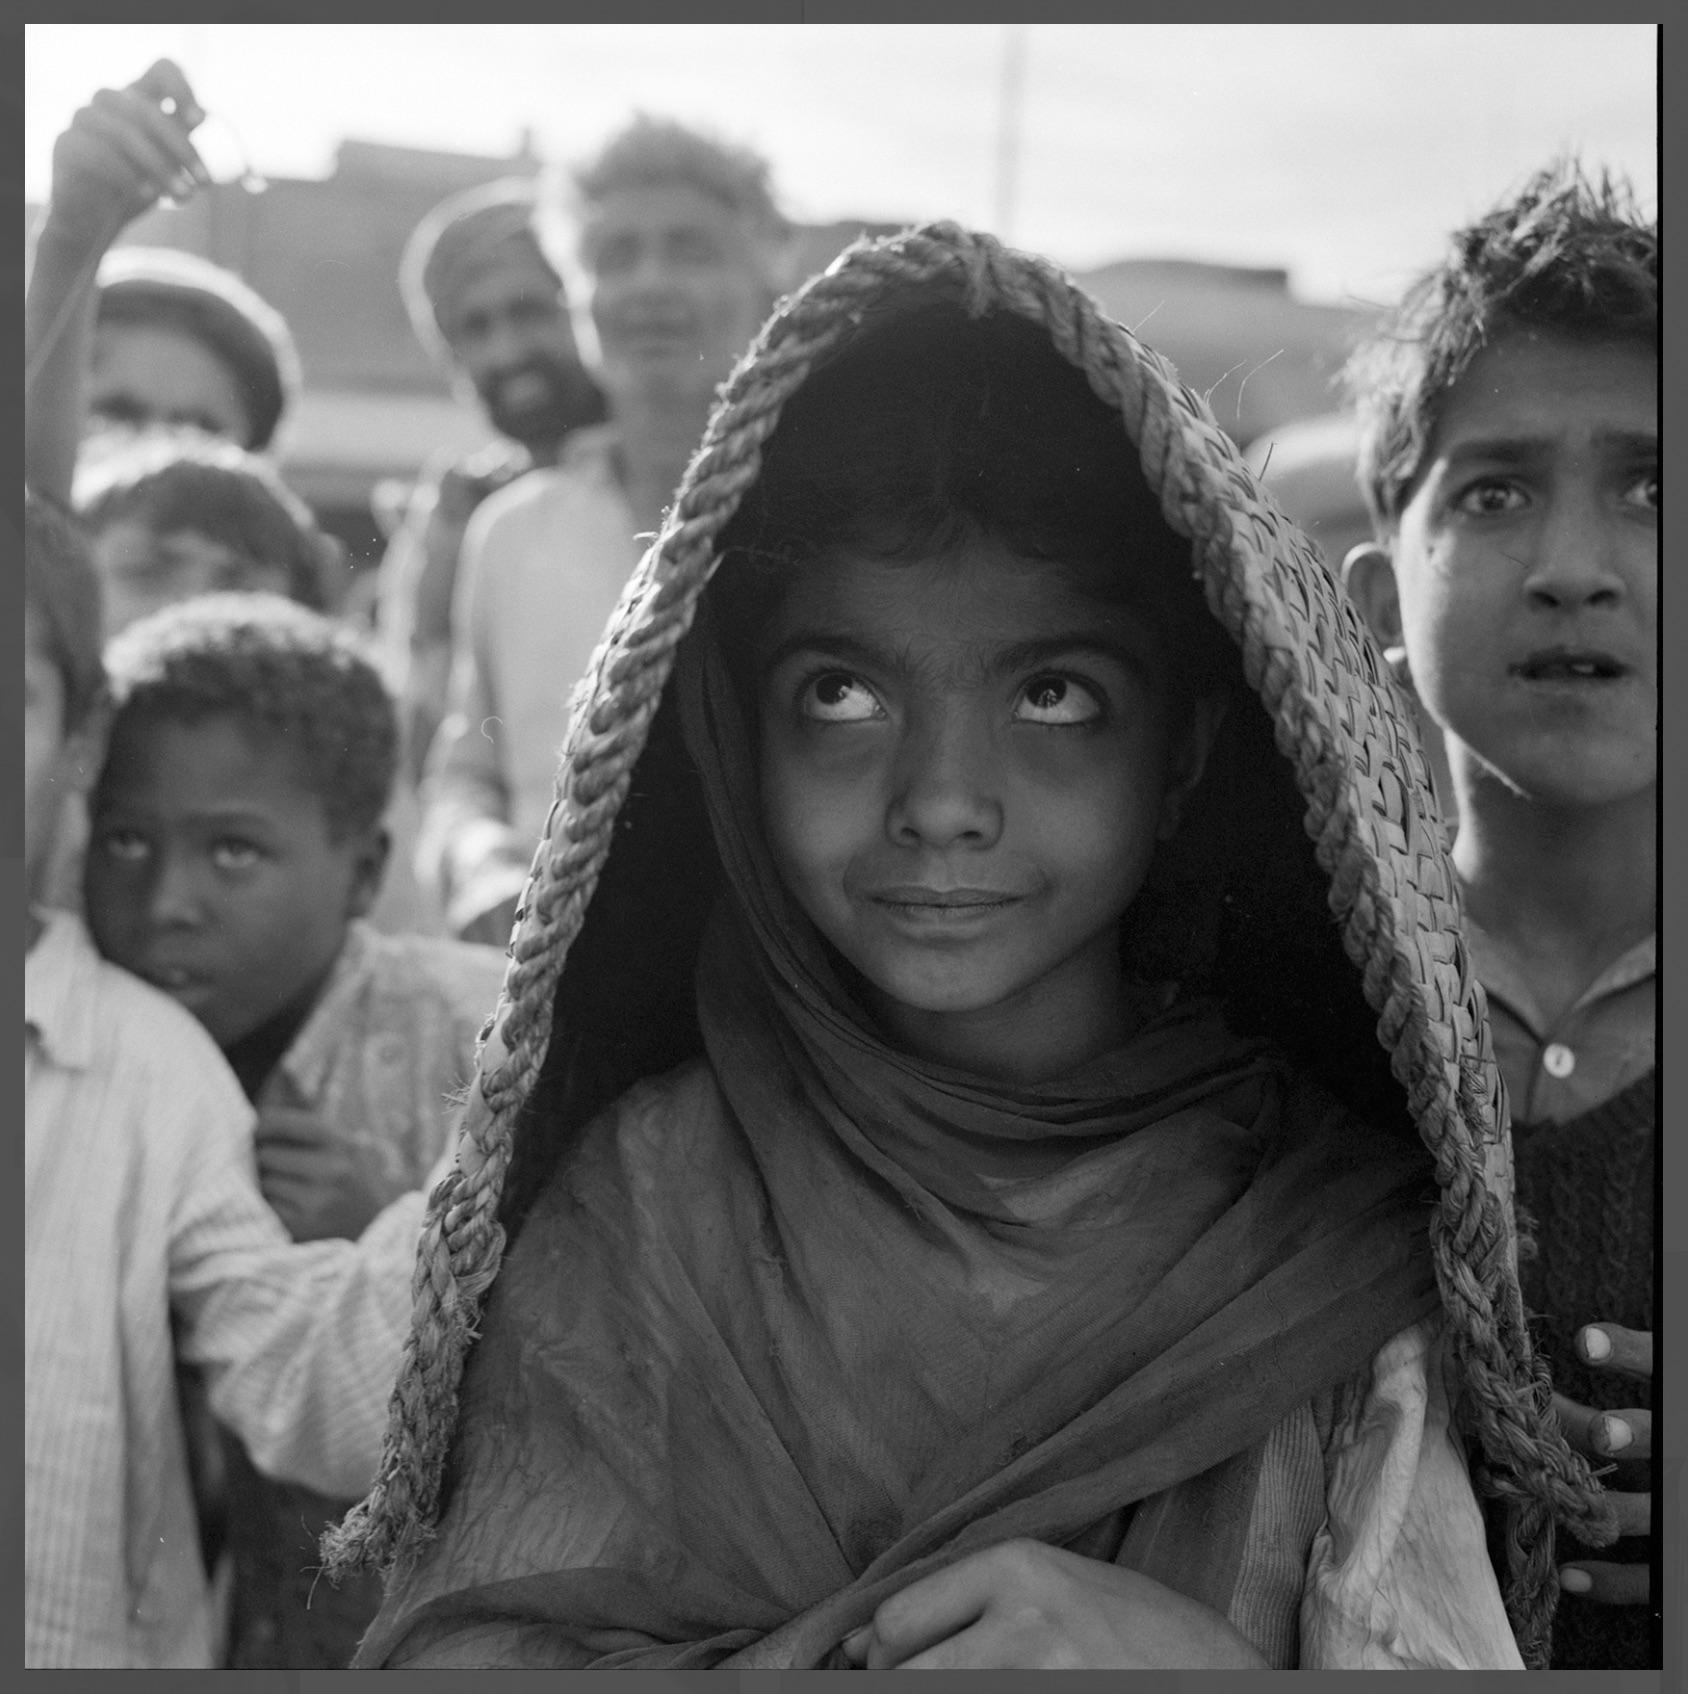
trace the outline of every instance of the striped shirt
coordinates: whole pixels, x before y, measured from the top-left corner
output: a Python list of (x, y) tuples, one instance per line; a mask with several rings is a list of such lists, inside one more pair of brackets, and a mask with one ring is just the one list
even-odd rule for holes
[(409, 1283), (425, 1196), (408, 1193), (376, 1218), (360, 1241), (294, 1245), (259, 1196), (253, 1173), (250, 1110), (215, 1047), (193, 1017), (165, 997), (98, 958), (78, 919), (56, 913), (26, 957), (25, 1648), (26, 1666), (193, 1667), (211, 1663), (211, 1617), (174, 1385), (172, 1313), (183, 1356), (205, 1367), (213, 1406), (265, 1469), (344, 1496), (364, 1490), (379, 1458), (389, 1394), (410, 1315)]

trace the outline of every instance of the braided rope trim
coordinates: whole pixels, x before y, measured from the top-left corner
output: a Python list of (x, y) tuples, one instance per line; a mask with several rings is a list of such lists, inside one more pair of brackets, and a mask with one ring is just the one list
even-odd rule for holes
[(1459, 937), (1460, 901), (1406, 707), (1355, 613), (1308, 541), (1255, 482), (1209, 411), (1168, 365), (1047, 263), (945, 223), (853, 247), (780, 307), (727, 382), (663, 530), (634, 573), (576, 693), (554, 801), (516, 917), (504, 987), (482, 1043), (476, 1086), (460, 1126), (458, 1166), (432, 1196), (413, 1286), (415, 1305), (380, 1471), (369, 1496), (323, 1544), (329, 1572), (408, 1564), (432, 1530), (463, 1364), (505, 1243), (496, 1216), (516, 1118), (544, 1063), (553, 993), (609, 850), (614, 824), (681, 640), (716, 561), (716, 539), (760, 469), (760, 449), (811, 367), (852, 334), (868, 308), (924, 286), (950, 291), (973, 313), (1008, 309), (1044, 326), (1056, 347), (1118, 411), (1169, 524), (1190, 540), (1208, 606), (1233, 638), (1307, 804), (1305, 826), (1330, 886), (1329, 903), (1435, 1168), (1440, 1192), (1430, 1232), (1435, 1265), (1485, 1458), (1484, 1485), (1514, 1504), (1517, 1546), (1509, 1604), (1527, 1658), (1543, 1650), (1554, 1597), (1548, 1524), (1556, 1516), (1593, 1544), (1612, 1535), (1610, 1507), (1551, 1419), (1545, 1373), (1532, 1351), (1515, 1273), (1500, 1089), (1482, 996)]

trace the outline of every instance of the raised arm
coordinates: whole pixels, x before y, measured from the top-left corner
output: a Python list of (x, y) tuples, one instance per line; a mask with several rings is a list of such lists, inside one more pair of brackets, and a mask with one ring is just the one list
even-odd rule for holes
[(183, 200), (210, 178), (188, 136), (204, 116), (182, 71), (169, 60), (160, 60), (126, 89), (100, 89), (55, 143), (50, 199), (35, 233), (25, 304), (26, 372), (25, 417), (25, 475), (34, 488), (67, 503), (84, 422), (86, 380), (92, 344), (96, 274), (102, 258), (125, 226), (167, 195)]

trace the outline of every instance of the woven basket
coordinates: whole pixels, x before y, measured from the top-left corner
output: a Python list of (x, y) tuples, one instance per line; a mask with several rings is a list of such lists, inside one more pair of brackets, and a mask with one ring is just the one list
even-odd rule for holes
[(415, 1273), (415, 1322), (393, 1399), (387, 1451), (373, 1492), (324, 1546), (331, 1571), (409, 1561), (430, 1533), (455, 1420), (457, 1388), (483, 1296), (497, 1272), (505, 1237), (497, 1213), (520, 1108), (534, 1088), (549, 1045), (554, 992), (609, 852), (614, 825), (698, 597), (717, 561), (717, 538), (760, 469), (760, 453), (789, 394), (877, 308), (912, 291), (947, 295), (971, 312), (1010, 311), (1036, 322), (1122, 418), (1169, 525), (1192, 542), (1192, 562), (1210, 608), (1234, 642), (1305, 802), (1305, 824), (1341, 936), (1440, 1187), (1430, 1229), (1436, 1268), (1482, 1450), (1479, 1484), (1506, 1504), (1511, 1554), (1508, 1605), (1527, 1663), (1544, 1664), (1554, 1597), (1551, 1520), (1558, 1516), (1586, 1539), (1611, 1539), (1609, 1513), (1583, 1462), (1568, 1449), (1550, 1416), (1545, 1373), (1532, 1354), (1518, 1289), (1510, 1208), (1510, 1150), (1483, 997), (1460, 934), (1460, 899), (1411, 715), (1361, 623), (1309, 540), (1278, 510), (1207, 409), (1167, 364), (1047, 263), (950, 224), (932, 224), (883, 241), (858, 243), (779, 307), (726, 384), (661, 533), (632, 576), (576, 695), (553, 806), (517, 914), (505, 981), (459, 1132), (458, 1167), (432, 1197)]

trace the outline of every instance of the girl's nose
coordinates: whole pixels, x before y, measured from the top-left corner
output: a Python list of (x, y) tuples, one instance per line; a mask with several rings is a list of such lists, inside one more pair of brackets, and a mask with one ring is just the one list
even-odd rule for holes
[(898, 750), (886, 830), (898, 844), (937, 847), (957, 845), (989, 846), (998, 839), (1004, 822), (993, 739), (985, 726), (972, 722), (966, 711), (949, 711), (907, 729)]

